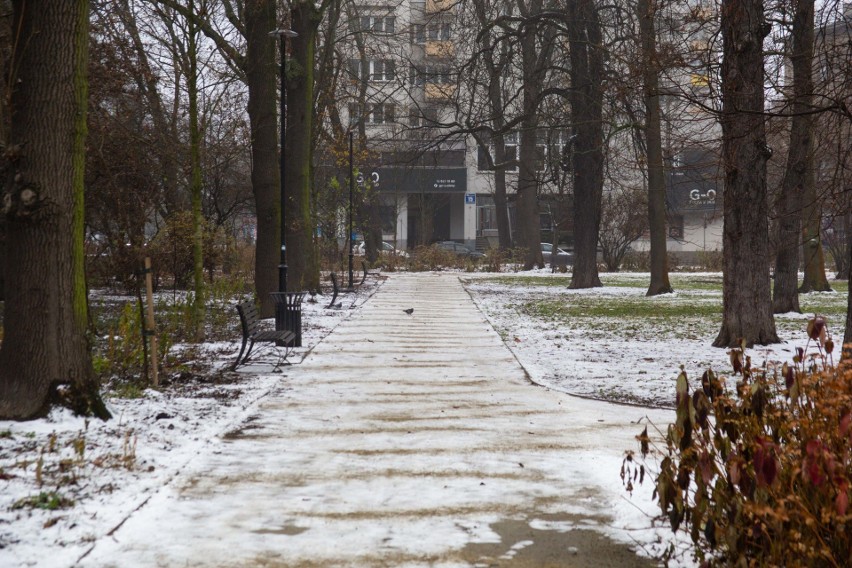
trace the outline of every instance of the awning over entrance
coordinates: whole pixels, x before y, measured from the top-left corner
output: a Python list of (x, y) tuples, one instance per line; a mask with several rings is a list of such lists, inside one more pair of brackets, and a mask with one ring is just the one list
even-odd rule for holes
[(371, 172), (371, 180), (374, 186), (383, 192), (404, 193), (465, 193), (467, 189), (467, 176), (466, 168), (402, 167), (381, 167)]

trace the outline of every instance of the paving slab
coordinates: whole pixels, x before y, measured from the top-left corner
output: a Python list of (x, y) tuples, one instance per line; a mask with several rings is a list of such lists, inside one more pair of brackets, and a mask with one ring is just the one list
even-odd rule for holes
[[(633, 424), (648, 411), (573, 398), (535, 385), (463, 288), (455, 274), (394, 274), (376, 294), (320, 343), (302, 363), (286, 369), (279, 388), (260, 402), (250, 418), (216, 443), (110, 536), (99, 541), (80, 566), (300, 566), (651, 566), (627, 545), (610, 539), (614, 501), (601, 487), (617, 479), (621, 454), (641, 428)], [(611, 456), (602, 455), (601, 445), (612, 448)]]

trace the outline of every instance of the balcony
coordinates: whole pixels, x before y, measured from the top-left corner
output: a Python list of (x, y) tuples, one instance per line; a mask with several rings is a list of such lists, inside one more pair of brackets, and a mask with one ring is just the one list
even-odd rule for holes
[(454, 42), (450, 41), (429, 41), (425, 43), (425, 54), (427, 57), (444, 58), (450, 58), (454, 56), (455, 52)]
[(453, 11), (458, 0), (426, 0), (425, 11), (428, 14), (433, 14)]
[(456, 84), (434, 83), (426, 83), (424, 88), (425, 99), (428, 101), (438, 102), (443, 101), (449, 101), (454, 95), (456, 91)]
[(690, 78), (690, 84), (694, 87), (701, 88), (710, 87), (710, 80), (709, 76), (697, 73), (693, 73)]

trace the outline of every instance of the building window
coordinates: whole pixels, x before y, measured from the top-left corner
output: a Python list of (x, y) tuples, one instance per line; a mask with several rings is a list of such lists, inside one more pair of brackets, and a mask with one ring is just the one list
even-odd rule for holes
[(366, 124), (391, 124), (395, 122), (395, 105), (380, 103), (366, 105), (367, 112), (364, 112), (364, 107), (358, 104), (350, 103), (348, 107), (350, 121), (354, 123), (364, 120)]
[(450, 68), (442, 65), (428, 65), (416, 66), (412, 65), (409, 69), (409, 80), (411, 85), (416, 86), (422, 86), (426, 84), (454, 84), (454, 79)]
[(421, 45), (426, 42), (426, 30), (425, 25), (421, 24), (412, 24), (410, 28), (411, 39), (410, 40), (412, 44), (416, 44)]
[(415, 106), (409, 109), (409, 125), (412, 127), (435, 127), (438, 123), (438, 110), (436, 107), (428, 106), (419, 107)]
[[(513, 162), (505, 167), (505, 171), (517, 171), (518, 167), (517, 163), (518, 155), (518, 136), (515, 131), (504, 136), (504, 158), (506, 162)], [(478, 146), (477, 166), (479, 171), (492, 171), (494, 168), (490, 166), (489, 155), (494, 159), (493, 144), (489, 143), (487, 150), (481, 146)]]
[(369, 32), (384, 34), (391, 34), (395, 32), (395, 17), (391, 16), (367, 15), (352, 20), (354, 31)]
[(427, 35), (429, 41), (446, 41), (450, 39), (451, 33), (451, 23), (442, 23), (438, 22), (427, 25)]
[(390, 124), (395, 122), (395, 108), (393, 104), (387, 104), (378, 103), (369, 106), (370, 112), (367, 118), (368, 123), (375, 124)]
[(564, 149), (570, 144), (571, 138), (569, 129), (554, 129), (541, 129), (537, 131), (536, 140), (536, 147), (535, 164), (537, 172), (544, 172), (553, 168), (565, 168), (567, 165), (570, 169), (570, 164), (563, 164), (564, 159), (567, 155)]
[(365, 80), (377, 82), (385, 82), (395, 80), (395, 62), (392, 60), (364, 60), (352, 59), (348, 62), (350, 76), (355, 80)]

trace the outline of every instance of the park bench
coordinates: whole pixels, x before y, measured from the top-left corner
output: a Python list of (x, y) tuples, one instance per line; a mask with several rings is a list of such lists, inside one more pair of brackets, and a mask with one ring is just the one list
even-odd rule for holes
[(336, 273), (332, 271), (330, 277), (332, 284), (332, 297), (330, 303), (324, 308), (329, 309), (339, 307), (335, 303), (340, 292), (340, 288), (339, 283), (337, 279)]
[(373, 269), (369, 269), (369, 266), (366, 260), (362, 260), (363, 275), (359, 285), (363, 285), (366, 280), (368, 276), (378, 277), (381, 276), (381, 268)]
[(273, 345), (285, 347), (284, 356), (278, 351), (279, 359), (274, 368), (278, 369), (289, 356), (290, 352), (288, 345), (292, 344), (296, 337), (292, 331), (284, 330), (262, 330), (259, 324), (260, 320), (257, 308), (252, 300), (237, 304), (237, 309), (240, 319), (242, 334), (242, 343), (238, 357), (232, 367), (232, 371), (247, 362), (252, 352), (255, 343), (272, 343)]

